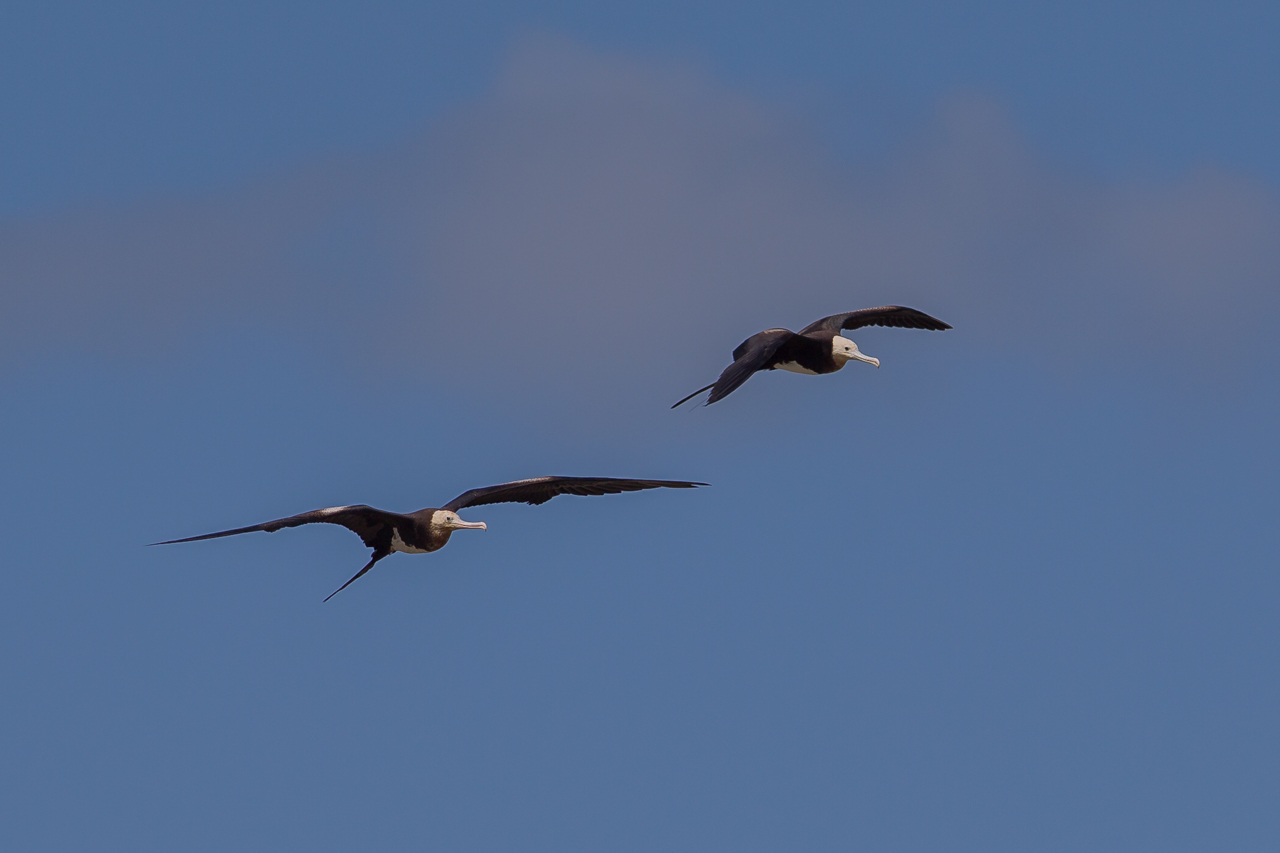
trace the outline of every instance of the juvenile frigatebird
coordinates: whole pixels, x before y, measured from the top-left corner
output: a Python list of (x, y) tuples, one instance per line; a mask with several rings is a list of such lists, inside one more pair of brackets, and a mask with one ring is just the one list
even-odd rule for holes
[(734, 362), (724, 370), (717, 381), (690, 394), (671, 407), (676, 408), (704, 391), (712, 390), (705, 405), (713, 404), (733, 392), (757, 371), (780, 369), (807, 375), (827, 374), (840, 370), (849, 360), (857, 360), (879, 366), (879, 360), (861, 353), (853, 341), (839, 334), (842, 329), (850, 330), (872, 326), (935, 330), (952, 329), (950, 325), (914, 309), (898, 306), (883, 306), (829, 316), (814, 322), (797, 333), (782, 328), (770, 329), (753, 335), (741, 343), (733, 352)]
[(408, 514), (393, 513), (362, 505), (325, 508), (251, 526), (152, 544), (158, 545), (197, 541), (260, 531), (270, 532), (311, 523), (338, 524), (356, 533), (373, 552), (371, 560), (350, 579), (326, 598), (326, 602), (368, 571), (380, 560), (395, 552), (421, 554), (441, 549), (456, 529), (487, 529), (485, 522), (464, 522), (456, 513), (463, 508), (506, 502), (518, 502), (537, 506), (563, 494), (592, 496), (659, 488), (692, 488), (708, 484), (683, 481), (548, 476), (511, 482), (467, 491), (440, 508), (427, 508)]

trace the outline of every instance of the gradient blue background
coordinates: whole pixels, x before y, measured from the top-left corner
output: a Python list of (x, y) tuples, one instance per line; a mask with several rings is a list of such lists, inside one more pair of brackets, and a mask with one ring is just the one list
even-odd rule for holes
[[(0, 29), (0, 483), (0, 845), (6, 850), (1274, 850), (1280, 841), (1280, 458), (1275, 336), (1280, 138), (1280, 13), (1267, 4), (991, 4), (947, 4), (424, 4), (4, 4)], [(350, 532), (322, 527), (151, 550), (143, 544), (350, 502), (410, 512), (479, 485), (547, 473), (692, 478), (711, 489), (480, 508), (463, 515), (490, 524), (428, 557), (396, 556), (322, 606), (367, 554)], [(914, 304), (955, 324), (945, 335), (870, 329), (856, 339), (884, 365), (816, 379), (766, 374), (713, 408), (667, 412), (669, 403), (715, 376), (738, 341), (756, 329), (891, 300)], [(859, 267), (881, 216), (918, 238)], [(794, 220), (805, 234), (761, 247), (759, 238)], [(582, 185), (579, 170), (582, 150), (605, 152)]]

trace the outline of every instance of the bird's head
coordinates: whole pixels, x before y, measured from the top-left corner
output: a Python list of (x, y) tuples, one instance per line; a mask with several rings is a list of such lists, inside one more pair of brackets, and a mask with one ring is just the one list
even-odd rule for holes
[(834, 335), (832, 341), (832, 356), (840, 366), (851, 360), (858, 360), (879, 367), (879, 359), (862, 354), (857, 345), (851, 340), (841, 335)]
[(473, 529), (488, 530), (485, 522), (467, 522), (461, 519), (456, 513), (446, 510), (438, 510), (432, 514), (431, 522), (432, 526), (450, 531), (461, 529)]

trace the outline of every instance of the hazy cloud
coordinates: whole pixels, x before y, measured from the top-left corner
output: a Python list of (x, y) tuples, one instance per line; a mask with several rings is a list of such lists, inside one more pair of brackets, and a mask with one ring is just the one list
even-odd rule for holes
[(1280, 271), (1280, 207), (1274, 194), (1256, 182), (1209, 168), (1166, 184), (1112, 183), (1068, 174), (1042, 162), (995, 103), (971, 93), (941, 103), (931, 126), (874, 165), (842, 161), (790, 114), (726, 88), (697, 68), (594, 53), (566, 41), (540, 37), (520, 44), (487, 97), (439, 119), (404, 148), (358, 161), (333, 162), (216, 199), (90, 211), (0, 225), (0, 357), (10, 360), (71, 347), (106, 353), (147, 353), (235, 323), (304, 337), (321, 351), (398, 363), (451, 363), (465, 375), (503, 373), (515, 384), (555, 369), (580, 382), (646, 374), (695, 357), (710, 379), (741, 336), (767, 325), (799, 325), (826, 313), (887, 302), (910, 304), (939, 315), (991, 346), (1062, 351), (1081, 340), (1134, 354), (1172, 347), (1189, 327), (1213, 337), (1217, 346), (1259, 334), (1262, 313), (1275, 307)]

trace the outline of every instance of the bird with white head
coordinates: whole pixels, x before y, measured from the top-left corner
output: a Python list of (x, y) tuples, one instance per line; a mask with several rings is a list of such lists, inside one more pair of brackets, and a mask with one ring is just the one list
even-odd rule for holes
[(777, 369), (808, 375), (835, 373), (850, 361), (855, 360), (880, 367), (879, 359), (863, 354), (853, 341), (839, 334), (840, 329), (850, 330), (870, 326), (878, 326), (933, 330), (951, 330), (951, 325), (916, 310), (900, 306), (884, 306), (829, 316), (809, 325), (797, 333), (781, 328), (769, 329), (747, 338), (733, 352), (734, 362), (723, 371), (717, 381), (690, 394), (671, 407), (676, 408), (704, 391), (711, 390), (706, 405), (716, 402), (736, 390), (756, 372)]

